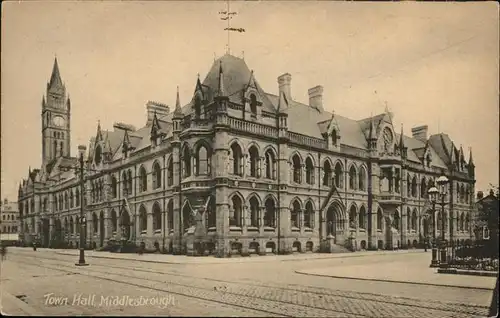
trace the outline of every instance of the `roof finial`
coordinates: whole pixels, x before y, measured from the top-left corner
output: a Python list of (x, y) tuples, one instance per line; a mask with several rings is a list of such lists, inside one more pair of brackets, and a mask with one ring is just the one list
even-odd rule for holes
[(220, 61), (219, 74), (218, 92), (218, 96), (225, 96), (225, 92), (224, 85), (223, 80), (224, 82), (223, 71), (222, 64), (222, 60)]

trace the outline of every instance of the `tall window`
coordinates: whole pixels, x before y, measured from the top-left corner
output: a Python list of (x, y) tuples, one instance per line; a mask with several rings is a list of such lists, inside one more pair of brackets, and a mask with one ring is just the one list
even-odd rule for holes
[(327, 159), (324, 163), (323, 168), (324, 175), (323, 180), (323, 182), (322, 182), (324, 186), (329, 186), (331, 185), (332, 175), (332, 169), (329, 161)]
[(202, 103), (201, 99), (199, 95), (196, 95), (195, 100), (195, 114), (196, 118), (200, 118), (201, 114), (201, 109)]
[(128, 182), (127, 180), (128, 176), (126, 171), (125, 170), (122, 174), (123, 190), (123, 196), (127, 196), (128, 194)]
[(207, 226), (208, 228), (212, 228), (216, 227), (216, 205), (215, 198), (212, 196), (210, 199), (209, 205), (208, 205), (206, 213), (206, 220)]
[(308, 201), (305, 206), (304, 219), (304, 226), (307, 228), (314, 228), (314, 211), (312, 203), (309, 201)]
[(335, 129), (333, 130), (332, 131), (331, 136), (332, 144), (333, 146), (337, 146), (337, 133)]
[(197, 159), (197, 174), (200, 175), (208, 175), (209, 173), (209, 159), (207, 149), (202, 145), (198, 148)]
[(302, 173), (301, 166), (302, 166), (300, 158), (296, 153), (292, 158), (293, 176), (293, 181), (296, 183), (301, 183), (302, 179)]
[(265, 154), (266, 166), (266, 178), (269, 179), (275, 179), (276, 177), (275, 157), (273, 152), (271, 151), (273, 150), (268, 149)]
[(377, 215), (377, 230), (382, 230), (383, 216), (382, 211), (379, 209), (378, 208)]
[[(74, 191), (70, 190), (69, 200), (70, 208), (73, 208), (74, 206), (74, 199), (73, 192)], [(46, 204), (46, 199), (44, 199), (43, 210), (45, 210)]]
[(411, 225), (411, 229), (415, 231), (417, 230), (417, 214), (415, 210), (414, 210), (412, 214)]
[(412, 180), (411, 186), (412, 190), (412, 197), (417, 197), (417, 186), (416, 177), (414, 176)]
[(65, 209), (68, 209), (69, 207), (69, 202), (68, 195), (66, 192), (64, 196), (64, 201)]
[(93, 215), (92, 221), (93, 225), (93, 233), (96, 234), (98, 233), (98, 219), (96, 214), (94, 212)]
[(76, 190), (76, 196), (75, 194), (76, 200), (76, 205), (77, 207), (80, 206), (80, 192), (78, 188)]
[(168, 186), (172, 186), (173, 184), (174, 175), (173, 170), (174, 172), (173, 165), (173, 161), (172, 157), (170, 157), (167, 164), (167, 180)]
[(425, 198), (427, 194), (426, 188), (427, 184), (426, 185), (426, 180), (424, 177), (421, 182), (420, 196), (421, 198)]
[(116, 198), (117, 196), (117, 181), (115, 176), (112, 176), (111, 179), (111, 186), (112, 198)]
[(393, 227), (397, 230), (399, 231), (400, 229), (400, 219), (398, 211), (395, 211), (394, 214), (393, 223)]
[(351, 166), (350, 170), (349, 171), (349, 187), (351, 190), (355, 190), (356, 188), (357, 183), (356, 180), (356, 170), (354, 166)]
[(357, 225), (357, 214), (356, 207), (353, 205), (352, 205), (349, 212), (349, 227), (355, 229)]
[(183, 163), (184, 177), (188, 177), (191, 176), (191, 156), (189, 148), (187, 146), (184, 148), (183, 155)]
[(294, 201), (292, 206), (291, 217), (291, 226), (294, 227), (299, 228), (300, 226), (300, 214), (301, 210), (300, 205), (298, 201)]
[(235, 195), (234, 195), (231, 200), (232, 203), (230, 217), (230, 226), (241, 226), (242, 216), (242, 201), (239, 196)]
[(157, 189), (161, 187), (162, 178), (161, 177), (161, 168), (158, 162), (155, 162), (153, 165), (153, 176), (152, 174), (153, 180), (153, 185), (152, 183), (153, 189)]
[(71, 233), (71, 234), (75, 232), (73, 217), (70, 217), (69, 222), (69, 233)]
[(359, 190), (364, 191), (366, 191), (366, 185), (367, 175), (366, 170), (364, 166), (363, 165), (360, 169), (359, 180)]
[(343, 188), (343, 173), (342, 166), (338, 161), (335, 166), (335, 184), (337, 188)]
[(147, 214), (146, 210), (144, 206), (142, 206), (140, 207), (139, 216), (139, 221), (140, 231), (142, 232), (147, 231)]
[(275, 213), (276, 213), (275, 203), (273, 199), (272, 198), (268, 198), (265, 203), (264, 226), (273, 227), (277, 226), (275, 221), (276, 217)]
[(117, 215), (115, 210), (112, 210), (111, 213), (111, 218), (112, 230), (113, 232), (117, 232)]
[(232, 173), (235, 175), (242, 176), (242, 151), (239, 145), (235, 142), (231, 145), (232, 159), (233, 166), (232, 169)]
[(250, 226), (255, 227), (259, 227), (260, 224), (259, 223), (260, 211), (259, 202), (257, 198), (256, 197), (252, 197), (249, 201), (250, 207)]
[(366, 211), (364, 206), (363, 205), (360, 209), (359, 214), (359, 220), (358, 224), (360, 229), (365, 229), (367, 228), (366, 223), (367, 223), (366, 216)]
[(162, 226), (162, 220), (161, 209), (159, 203), (156, 202), (153, 206), (153, 229), (154, 231), (159, 230), (161, 230)]
[(174, 225), (174, 207), (173, 200), (170, 200), (167, 206), (167, 211), (168, 227), (169, 231), (173, 231)]
[(250, 160), (250, 176), (253, 177), (258, 177), (258, 170), (259, 158), (259, 154), (257, 149), (255, 146), (251, 146), (249, 150)]
[(141, 166), (139, 173), (139, 192), (143, 192), (147, 190), (147, 173), (145, 168)]
[(311, 158), (309, 157), (308, 157), (305, 162), (306, 168), (306, 182), (311, 185), (312, 185), (315, 183), (314, 172), (314, 166)]

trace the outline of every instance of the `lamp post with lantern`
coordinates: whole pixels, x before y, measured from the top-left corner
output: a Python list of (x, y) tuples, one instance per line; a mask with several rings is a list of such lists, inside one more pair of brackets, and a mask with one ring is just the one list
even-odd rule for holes
[(440, 250), (440, 254), (439, 267), (446, 267), (447, 263), (447, 257), (445, 233), (446, 233), (445, 228), (445, 213), (444, 208), (446, 204), (445, 200), (447, 193), (447, 186), (449, 182), (448, 178), (443, 174), (436, 181), (437, 187), (431, 187), (428, 191), (433, 207), (433, 220), (434, 224), (433, 229), (433, 233), (434, 243), (432, 249), (432, 256), (431, 267), (437, 267), (438, 265), (437, 257), (436, 256), (437, 252), (435, 244), (436, 244), (436, 239), (435, 206), (437, 202), (441, 207), (441, 231)]
[(80, 194), (81, 192), (80, 201), (80, 236), (79, 251), (80, 249), (79, 257), (79, 261), (74, 265), (81, 266), (85, 266), (89, 264), (85, 262), (84, 251), (85, 242), (84, 238), (85, 232), (86, 219), (84, 215), (84, 183), (84, 154), (86, 150), (86, 145), (79, 145), (78, 148), (79, 155), (80, 175)]

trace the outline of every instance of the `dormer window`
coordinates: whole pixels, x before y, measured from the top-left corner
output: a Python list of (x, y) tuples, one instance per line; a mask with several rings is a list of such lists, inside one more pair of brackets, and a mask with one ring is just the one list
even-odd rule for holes
[(195, 98), (195, 116), (197, 119), (200, 118), (201, 114), (201, 108), (202, 104), (201, 99), (199, 95), (198, 94)]
[(332, 130), (331, 137), (332, 141), (332, 145), (335, 146), (337, 146), (337, 134), (336, 130)]
[(429, 152), (426, 157), (426, 166), (429, 167), (430, 167), (431, 163), (431, 156)]
[(96, 148), (95, 157), (95, 161), (96, 165), (100, 165), (102, 158), (102, 151), (100, 146), (97, 146)]
[(251, 94), (250, 97), (250, 108), (252, 116), (253, 117), (255, 118), (257, 115), (257, 99), (255, 95), (256, 94)]

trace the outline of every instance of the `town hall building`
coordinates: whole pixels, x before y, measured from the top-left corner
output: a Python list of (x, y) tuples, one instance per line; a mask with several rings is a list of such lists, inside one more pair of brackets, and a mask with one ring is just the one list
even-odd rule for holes
[[(42, 104), (42, 166), (30, 171), (19, 187), (19, 206), (22, 238), (27, 244), (37, 239), (44, 247), (61, 243), (74, 247), (79, 245), (81, 203), (85, 214), (85, 241), (87, 246), (97, 248), (113, 242), (128, 242), (176, 254), (196, 255), (209, 253), (220, 256), (315, 251), (324, 251), (325, 242), (332, 242), (336, 248), (327, 251), (406, 248), (420, 247), (432, 234), (432, 226), (441, 229), (441, 222), (445, 223), (447, 240), (462, 241), (472, 238), (471, 226), (475, 179), (475, 168), (471, 152), (466, 160), (462, 147), (457, 146), (446, 133), (429, 135), (427, 126), (413, 127), (411, 136), (404, 135), (403, 130), (393, 126), (393, 113), (387, 112), (362, 119), (350, 119), (325, 109), (335, 109), (335, 105), (323, 105), (323, 86), (314, 86), (308, 90), (309, 104), (304, 104), (292, 99), (292, 75), (286, 74), (277, 77), (277, 89), (265, 90), (259, 85), (257, 77), (243, 59), (227, 54), (215, 60), (205, 79), (196, 79), (193, 96), (181, 97), (178, 90), (174, 108), (158, 102), (147, 102), (145, 124), (139, 128), (123, 123), (115, 123), (112, 130), (104, 130), (98, 123), (95, 135), (91, 137), (85, 157), (84, 186), (81, 192), (79, 157), (71, 154), (71, 103), (56, 59)], [(450, 179), (445, 218), (437, 211), (434, 225), (427, 191), (442, 173)]]

